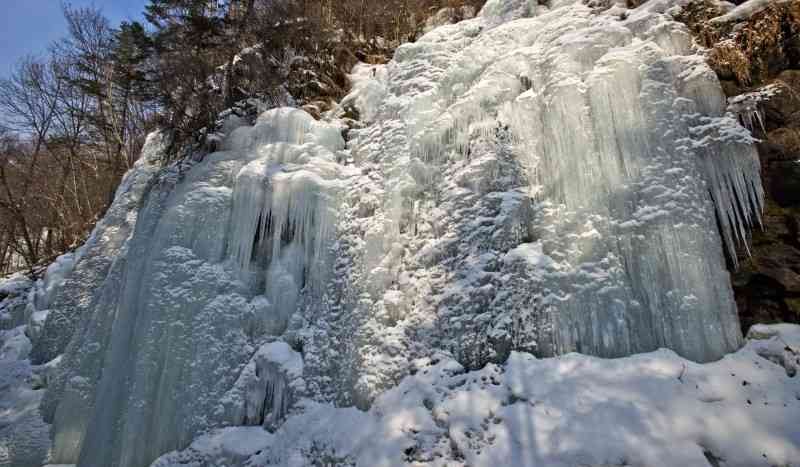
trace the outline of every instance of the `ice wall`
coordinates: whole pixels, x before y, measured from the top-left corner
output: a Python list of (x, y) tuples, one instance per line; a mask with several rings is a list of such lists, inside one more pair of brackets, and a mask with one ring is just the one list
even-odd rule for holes
[[(96, 290), (78, 331), (73, 334), (58, 380), (48, 391), (45, 409), (51, 412), (54, 425), (53, 462), (93, 466), (146, 466), (160, 454), (187, 445), (199, 430), (227, 421), (228, 415), (215, 413), (222, 397), (232, 388), (262, 339), (282, 333), (304, 290), (311, 296), (324, 276), (326, 257), (325, 243), (333, 233), (332, 221), (340, 182), (345, 170), (336, 166), (334, 152), (345, 146), (338, 128), (316, 122), (306, 113), (293, 109), (276, 109), (263, 114), (253, 126), (227, 125), (222, 150), (194, 163), (184, 163), (162, 172), (142, 198), (135, 231), (124, 253), (117, 256), (103, 285)], [(275, 394), (284, 380), (265, 382)], [(278, 407), (273, 414), (276, 422), (286, 409)]]
[[(51, 311), (33, 353), (44, 362), (67, 348), (41, 409), (54, 428), (53, 462), (80, 466), (144, 467), (165, 452), (185, 448), (202, 431), (223, 425), (256, 424), (276, 429), (298, 396), (364, 408), (413, 370), (408, 361), (444, 351), (469, 370), (505, 360), (514, 350), (549, 356), (574, 351), (610, 358), (667, 347), (692, 360), (711, 361), (740, 346), (741, 334), (723, 257), (758, 219), (762, 201), (758, 162), (750, 135), (727, 110), (720, 86), (683, 26), (671, 20), (672, 0), (651, 0), (633, 11), (614, 2), (490, 0), (477, 18), (433, 30), (416, 42), (400, 47), (389, 65), (356, 68), (354, 90), (338, 111), (355, 105), (364, 119), (344, 137), (336, 110), (322, 123), (298, 109), (275, 109), (262, 114), (252, 126), (232, 114), (220, 126), (219, 151), (156, 172), (140, 167), (127, 178), (113, 210), (74, 261), (74, 270), (42, 302)], [(144, 151), (153, 157), (161, 151), (155, 138)]]
[(369, 298), (350, 299), (350, 306), (359, 313), (353, 358), (365, 362), (347, 375), (355, 389), (352, 401), (369, 400), (403, 374), (402, 354), (415, 351), (420, 340), (439, 343), (471, 368), (502, 359), (513, 349), (551, 355), (574, 351), (610, 357), (668, 347), (698, 362), (716, 359), (741, 345), (739, 325), (723, 254), (744, 239), (746, 227), (758, 224), (763, 196), (753, 138), (728, 111), (720, 85), (684, 26), (671, 19), (678, 2), (652, 0), (633, 10), (617, 2), (532, 2), (492, 0), (477, 19), (437, 29), (398, 49), (393, 60), (348, 97), (373, 123), (351, 133), (352, 160), (370, 169), (370, 178), (352, 184), (350, 222), (366, 234), (346, 241), (352, 250), (342, 254), (342, 273), (352, 282), (362, 282)]

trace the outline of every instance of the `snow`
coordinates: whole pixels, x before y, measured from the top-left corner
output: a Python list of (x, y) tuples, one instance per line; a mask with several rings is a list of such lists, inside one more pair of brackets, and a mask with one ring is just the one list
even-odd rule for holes
[(28, 359), (32, 346), (26, 324), (28, 311), (28, 298), (35, 286), (27, 276), (19, 273), (0, 279), (0, 467), (38, 467), (42, 464), (49, 448), (49, 426), (42, 420), (38, 409), (44, 391), (31, 384), (42, 369), (32, 366)]
[(711, 21), (715, 23), (722, 23), (742, 21), (745, 20), (762, 11), (771, 5), (776, 5), (789, 3), (795, 0), (748, 0), (734, 8), (723, 15), (713, 19)]
[[(34, 375), (34, 369), (27, 358), (32, 345), (25, 334), (25, 325), (9, 329), (0, 329), (0, 467), (39, 467), (43, 462), (50, 444), (48, 437), (50, 427), (41, 420), (38, 409), (44, 391), (40, 389), (33, 389), (28, 383)], [(25, 281), (13, 276), (8, 280), (0, 279), (0, 290), (7, 292), (24, 288)], [(0, 311), (8, 304), (8, 300), (0, 300)]]
[[(325, 459), (338, 459), (342, 464), (374, 467), (410, 465), (455, 466), (540, 465), (555, 466), (650, 465), (683, 467), (708, 465), (712, 458), (724, 466), (795, 465), (800, 456), (800, 380), (787, 374), (788, 368), (800, 361), (800, 325), (756, 326), (745, 348), (711, 364), (696, 364), (666, 350), (611, 360), (576, 354), (542, 360), (525, 353), (512, 353), (506, 363), (468, 372), (447, 354), (414, 362), (415, 372), (379, 398), (368, 412), (303, 401), (299, 405), (300, 412), (273, 434), (262, 431), (249, 432), (239, 450), (251, 453), (248, 460), (225, 465), (294, 466), (312, 465)], [(158, 467), (219, 465), (218, 440), (228, 437), (229, 428), (208, 435), (184, 452), (167, 454), (153, 465)]]
[(0, 329), (10, 329), (25, 324), (28, 312), (27, 307), (27, 297), (33, 285), (30, 279), (21, 273), (17, 273), (4, 278), (0, 278), (0, 305)]
[[(631, 11), (616, 3), (605, 11), (576, 0), (490, 0), (477, 17), (430, 31), (414, 43), (401, 46), (386, 66), (358, 65), (352, 72), (353, 92), (320, 122), (298, 108), (266, 110), (253, 122), (229, 112), (221, 116), (209, 153), (199, 152), (166, 167), (161, 161), (167, 141), (157, 132), (149, 138), (141, 160), (125, 178), (108, 213), (84, 247), (58, 262), (13, 313), (30, 323), (32, 373), (47, 387), (40, 406), (44, 421), (53, 423), (52, 463), (122, 467), (185, 465), (499, 465), (705, 465), (712, 456), (733, 465), (794, 461), (797, 453), (797, 408), (792, 349), (797, 340), (795, 328), (758, 328), (766, 338), (743, 345), (724, 256), (759, 218), (763, 198), (753, 137), (727, 103), (719, 83), (685, 28), (669, 16), (672, 0), (652, 0)], [(19, 331), (9, 337), (9, 355), (20, 361), (29, 349)]]
[(170, 465), (174, 463), (188, 467), (199, 467), (212, 460), (218, 465), (239, 465), (251, 456), (269, 446), (271, 439), (270, 435), (260, 427), (229, 427), (201, 436), (193, 442), (185, 452), (165, 456), (153, 463), (151, 467), (158, 467)]
[(527, 243), (523, 244), (511, 250), (504, 256), (503, 260), (507, 262), (521, 261), (532, 267), (539, 269), (546, 268), (553, 264), (552, 258), (550, 258), (543, 253), (542, 244), (538, 242), (533, 244)]
[(352, 107), (357, 108), (360, 112), (360, 120), (367, 122), (373, 122), (378, 112), (379, 105), (385, 96), (386, 88), (387, 70), (385, 65), (370, 65), (362, 63), (357, 63), (349, 76), (351, 83), (351, 92), (343, 98), (338, 106), (340, 113), (346, 109)]
[(305, 390), (305, 383), (302, 379), (303, 363), (301, 355), (293, 350), (285, 342), (277, 341), (262, 345), (241, 373), (233, 388), (222, 398), (222, 409), (225, 413), (224, 418), (233, 424), (260, 425), (269, 430), (275, 430), (284, 419), (295, 401), (296, 396)]
[(751, 131), (753, 131), (759, 128), (765, 132), (763, 111), (760, 106), (764, 102), (777, 95), (781, 90), (780, 85), (772, 84), (752, 92), (745, 93), (729, 98), (728, 105), (728, 111), (736, 115), (745, 127)]

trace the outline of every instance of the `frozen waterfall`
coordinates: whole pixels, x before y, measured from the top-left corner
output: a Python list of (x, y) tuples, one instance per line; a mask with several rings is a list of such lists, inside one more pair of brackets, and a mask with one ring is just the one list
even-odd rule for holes
[[(224, 394), (231, 389), (264, 335), (281, 335), (303, 292), (321, 290), (338, 195), (346, 169), (336, 164), (334, 153), (345, 146), (338, 128), (313, 121), (307, 113), (293, 109), (277, 109), (264, 113), (253, 127), (231, 128), (222, 151), (209, 155), (191, 167), (165, 171), (152, 184), (137, 214), (136, 229), (127, 245), (127, 255), (118, 259), (123, 269), (106, 277), (109, 294), (99, 290), (91, 313), (87, 313), (69, 345), (59, 379), (48, 391), (44, 413), (53, 419), (55, 436), (53, 462), (83, 465), (146, 466), (163, 452), (185, 446), (201, 428), (228, 420), (227, 414), (214, 415)], [(144, 151), (159, 151), (154, 142)], [(267, 386), (284, 383), (261, 381)]]
[(347, 131), (335, 110), (319, 122), (300, 109), (267, 110), (251, 125), (231, 114), (220, 127), (220, 150), (158, 171), (153, 167), (164, 147), (158, 134), (149, 140), (143, 161), (128, 175), (106, 220), (99, 224), (64, 283), (46, 302), (51, 311), (34, 355), (43, 363), (64, 351), (63, 361), (45, 396), (41, 412), (54, 424), (53, 463), (80, 466), (145, 467), (163, 453), (187, 447), (198, 434), (212, 427), (242, 424), (277, 428), (299, 398), (364, 407), (410, 372), (409, 361), (446, 351), (468, 369), (503, 360), (514, 350), (546, 356), (576, 351), (609, 358), (666, 347), (696, 361), (716, 360), (742, 343), (724, 256), (759, 218), (762, 199), (758, 160), (749, 134), (727, 110), (720, 86), (684, 27), (671, 19), (672, 0), (652, 0), (631, 11), (614, 2), (490, 0), (477, 18), (435, 29), (416, 42), (399, 48), (389, 65), (356, 67), (353, 92), (340, 106), (354, 105), (364, 117), (364, 126)]

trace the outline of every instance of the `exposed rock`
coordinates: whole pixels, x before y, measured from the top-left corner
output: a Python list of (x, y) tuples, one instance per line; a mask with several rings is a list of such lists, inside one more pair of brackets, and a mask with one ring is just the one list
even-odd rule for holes
[(779, 284), (785, 291), (793, 293), (800, 293), (800, 276), (796, 271), (800, 270), (800, 251), (788, 245), (781, 243), (776, 243), (760, 249), (753, 258), (753, 260), (761, 274), (771, 278)]
[(762, 222), (764, 229), (753, 233), (749, 250), (742, 248), (739, 253), (740, 268), (732, 271), (731, 276), (742, 326), (745, 331), (755, 322), (800, 322), (800, 201), (800, 148), (800, 37), (800, 2), (773, 2), (746, 15), (729, 14), (731, 9), (718, 1), (696, 0), (683, 7), (677, 18), (686, 24), (699, 44), (709, 48), (709, 62), (719, 78), (726, 96), (730, 99), (771, 86), (775, 91), (759, 103), (752, 131), (761, 141), (758, 148), (767, 200)]
[[(783, 127), (769, 132), (763, 142), (761, 150), (767, 161), (780, 160), (795, 160), (800, 158), (800, 129)], [(767, 120), (771, 122), (774, 120)]]
[(773, 163), (770, 168), (772, 181), (770, 190), (773, 197), (778, 204), (785, 207), (800, 205), (800, 163), (793, 161), (782, 161)]
[(764, 103), (763, 108), (765, 116), (769, 122), (771, 127), (776, 128), (785, 127), (800, 128), (800, 70), (786, 70), (777, 75), (772, 82), (778, 87), (779, 92)]
[(797, 53), (797, 35), (800, 30), (800, 2), (773, 2), (762, 8), (745, 15), (726, 14), (721, 3), (709, 0), (695, 0), (681, 10), (676, 18), (686, 24), (700, 44), (710, 49), (709, 62), (722, 80), (734, 79), (741, 85), (748, 86), (763, 83), (784, 70), (790, 68), (795, 61)]

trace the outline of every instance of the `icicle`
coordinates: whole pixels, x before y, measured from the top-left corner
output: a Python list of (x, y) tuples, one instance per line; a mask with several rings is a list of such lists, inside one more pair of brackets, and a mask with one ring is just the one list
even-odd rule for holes
[(762, 132), (766, 131), (764, 124), (764, 117), (763, 112), (760, 107), (762, 103), (777, 95), (781, 90), (778, 85), (772, 84), (753, 92), (743, 94), (730, 98), (728, 102), (728, 111), (736, 115), (743, 126), (752, 132), (757, 128), (760, 128)]
[(729, 114), (723, 117), (702, 119), (703, 124), (691, 129), (697, 141), (695, 145), (702, 158), (710, 191), (721, 227), (721, 232), (727, 253), (734, 265), (738, 265), (736, 246), (743, 245), (749, 255), (749, 247), (747, 241), (747, 232), (749, 228), (761, 223), (761, 213), (764, 207), (764, 194), (760, 179), (760, 165), (757, 153), (753, 144), (754, 140), (746, 130), (740, 126), (733, 115)]
[[(326, 249), (334, 231), (343, 168), (337, 164), (331, 151), (340, 147), (341, 137), (336, 129), (316, 122), (303, 112), (292, 110), (269, 112), (261, 117), (257, 125), (234, 138), (234, 146), (256, 156), (255, 160), (242, 167), (236, 177), (233, 199), (233, 210), (228, 254), (241, 272), (242, 279), (247, 283), (260, 282), (259, 277), (263, 278), (267, 299), (272, 303), (271, 312), (285, 325), (295, 308), (301, 292), (307, 286), (319, 291), (324, 277)], [(283, 329), (273, 329), (279, 333)]]

